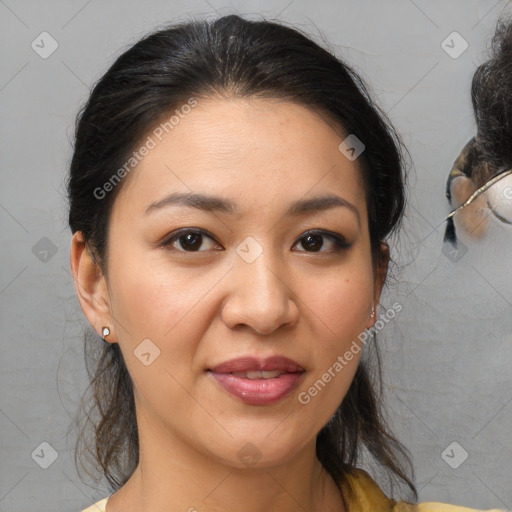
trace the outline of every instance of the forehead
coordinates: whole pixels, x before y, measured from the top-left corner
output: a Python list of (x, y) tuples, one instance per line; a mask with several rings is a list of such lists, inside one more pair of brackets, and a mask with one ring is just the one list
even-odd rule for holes
[(261, 212), (262, 205), (276, 206), (304, 196), (337, 192), (350, 202), (361, 204), (364, 200), (364, 187), (358, 162), (348, 160), (338, 147), (346, 136), (342, 129), (321, 113), (294, 102), (251, 97), (247, 98), (217, 98), (199, 99), (193, 108), (171, 113), (148, 131), (143, 141), (151, 141), (151, 148), (127, 177), (117, 202), (129, 204), (131, 208), (144, 208), (165, 194), (175, 191), (198, 193), (207, 191), (241, 200), (241, 206)]

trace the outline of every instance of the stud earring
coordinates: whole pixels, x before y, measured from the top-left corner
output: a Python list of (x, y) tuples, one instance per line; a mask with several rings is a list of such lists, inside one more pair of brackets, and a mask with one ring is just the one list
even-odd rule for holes
[(371, 317), (375, 317), (375, 310), (373, 306), (372, 309)]
[(110, 330), (109, 327), (103, 327), (102, 332), (102, 338), (104, 342), (106, 342), (108, 341), (104, 338), (110, 334)]

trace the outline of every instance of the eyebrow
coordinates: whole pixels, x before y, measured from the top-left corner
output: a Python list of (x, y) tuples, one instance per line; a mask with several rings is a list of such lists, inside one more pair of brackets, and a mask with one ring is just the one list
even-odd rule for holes
[[(178, 205), (194, 208), (205, 211), (214, 211), (232, 214), (236, 214), (239, 210), (238, 206), (232, 201), (221, 197), (203, 194), (193, 193), (173, 193), (160, 200), (152, 203), (146, 208), (145, 215), (150, 213), (170, 206)], [(301, 199), (290, 204), (284, 215), (296, 217), (312, 212), (323, 211), (337, 207), (346, 207), (354, 213), (360, 227), (360, 216), (358, 210), (353, 204), (339, 196), (335, 195), (327, 195), (306, 199)]]

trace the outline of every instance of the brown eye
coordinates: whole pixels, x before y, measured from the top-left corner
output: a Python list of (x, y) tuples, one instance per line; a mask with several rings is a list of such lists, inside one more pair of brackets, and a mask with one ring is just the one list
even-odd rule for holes
[(180, 245), (183, 249), (187, 250), (198, 251), (202, 243), (202, 239), (203, 235), (196, 233), (190, 233), (185, 235), (181, 235), (178, 239)]
[[(351, 246), (347, 243), (344, 238), (338, 235), (324, 231), (311, 231), (302, 236), (298, 241), (307, 252), (338, 252)], [(325, 245), (325, 239), (327, 239), (329, 244), (334, 248), (330, 250), (321, 250)]]
[(204, 252), (210, 249), (209, 248), (205, 249), (200, 249), (207, 238), (210, 242), (210, 247), (211, 249), (212, 242), (215, 243), (212, 237), (203, 230), (199, 229), (185, 229), (179, 231), (162, 243), (163, 246), (171, 250), (175, 249), (181, 252)]
[(324, 244), (322, 236), (317, 234), (310, 234), (302, 239), (301, 243), (303, 247), (316, 252), (320, 250)]

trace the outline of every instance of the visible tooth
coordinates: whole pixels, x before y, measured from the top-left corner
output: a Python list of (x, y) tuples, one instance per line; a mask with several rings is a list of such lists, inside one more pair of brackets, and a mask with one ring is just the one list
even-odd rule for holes
[(263, 371), (255, 370), (257, 371), (237, 372), (232, 372), (231, 374), (236, 377), (241, 378), (245, 378), (254, 380), (277, 378), (284, 372), (279, 370), (267, 371)]
[(282, 371), (276, 370), (272, 371), (263, 371), (261, 372), (262, 376), (264, 379), (275, 378), (282, 374)]
[(269, 379), (279, 377), (283, 372), (279, 370), (275, 370), (273, 371), (248, 371), (247, 374), (247, 378), (250, 379)]
[(247, 376), (247, 372), (231, 372), (231, 376), (232, 375), (239, 378), (246, 378)]

